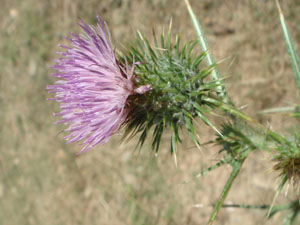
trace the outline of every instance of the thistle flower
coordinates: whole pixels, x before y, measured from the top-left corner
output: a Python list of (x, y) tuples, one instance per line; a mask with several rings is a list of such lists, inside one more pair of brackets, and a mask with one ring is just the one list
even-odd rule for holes
[(50, 75), (59, 78), (55, 85), (51, 85), (47, 87), (48, 93), (55, 93), (56, 97), (51, 99), (60, 103), (61, 112), (54, 115), (59, 116), (63, 117), (58, 123), (68, 124), (70, 126), (64, 130), (71, 133), (64, 138), (70, 142), (80, 142), (84, 146), (81, 151), (87, 150), (98, 144), (107, 142), (109, 138), (119, 129), (126, 119), (129, 111), (127, 102), (128, 96), (136, 94), (143, 94), (152, 88), (148, 85), (141, 87), (135, 88), (133, 80), (133, 72), (134, 64), (129, 66), (126, 59), (123, 65), (117, 60), (112, 47), (109, 31), (105, 23), (105, 28), (101, 21), (97, 16), (98, 22), (96, 27), (87, 25), (81, 20), (79, 24), (82, 30), (81, 35), (71, 34), (73, 36), (65, 38), (71, 42), (71, 46), (60, 46), (67, 51), (57, 53), (63, 56), (57, 60), (57, 64), (52, 67), (59, 72)]

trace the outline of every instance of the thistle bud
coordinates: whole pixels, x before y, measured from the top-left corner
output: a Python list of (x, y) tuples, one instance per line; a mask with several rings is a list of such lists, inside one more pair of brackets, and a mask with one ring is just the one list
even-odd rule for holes
[(274, 156), (273, 161), (276, 163), (273, 168), (276, 171), (278, 171), (283, 180), (288, 180), (295, 188), (299, 190), (300, 189), (299, 185), (300, 177), (300, 136), (296, 134), (295, 134), (293, 138), (289, 140), (283, 137), (280, 138), (275, 148), (277, 152), (278, 153)]
[[(196, 145), (199, 146), (199, 143), (194, 125), (195, 119), (199, 118), (218, 132), (214, 126), (205, 115), (212, 113), (214, 107), (223, 107), (223, 103), (218, 100), (216, 96), (216, 89), (220, 84), (220, 80), (206, 81), (206, 78), (212, 71), (216, 65), (207, 67), (199, 65), (206, 56), (206, 51), (194, 56), (192, 52), (198, 41), (190, 41), (182, 47), (180, 45), (180, 35), (178, 34), (173, 42), (171, 36), (171, 28), (167, 36), (161, 35), (159, 45), (154, 32), (154, 46), (152, 47), (149, 41), (139, 33), (136, 42), (128, 49), (125, 55), (126, 59), (139, 63), (135, 65), (134, 74), (134, 86), (141, 87), (135, 91), (143, 94), (129, 97), (130, 111), (126, 120), (126, 130), (125, 137), (140, 134), (139, 143), (142, 146), (148, 134), (152, 132), (153, 137), (152, 148), (156, 151), (158, 151), (161, 138), (164, 131), (169, 129), (172, 133), (171, 144), (171, 152), (174, 152), (176, 143), (181, 141), (178, 130), (181, 128), (185, 128)], [(141, 89), (148, 89), (145, 93)]]

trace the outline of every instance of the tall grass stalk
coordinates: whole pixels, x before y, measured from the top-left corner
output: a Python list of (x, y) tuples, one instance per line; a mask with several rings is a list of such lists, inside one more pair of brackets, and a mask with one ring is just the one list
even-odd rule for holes
[(299, 92), (300, 94), (300, 62), (299, 57), (297, 53), (296, 48), (290, 34), (286, 24), (285, 19), (280, 6), (279, 1), (280, 0), (276, 0), (276, 4), (278, 9), (280, 20), (280, 22), (287, 51), (293, 71), (294, 78)]
[[(202, 49), (202, 51), (207, 52), (206, 59), (208, 66), (214, 65), (215, 61), (213, 56), (210, 52), (208, 44), (203, 30), (188, 0), (185, 0), (190, 17), (196, 33), (197, 37), (197, 39)], [(226, 91), (223, 81), (220, 81), (221, 85), (218, 88), (218, 94), (224, 99), (226, 103), (230, 103), (230, 100)], [(219, 80), (221, 79), (221, 75), (219, 71), (217, 65), (212, 72), (210, 77), (214, 80)]]

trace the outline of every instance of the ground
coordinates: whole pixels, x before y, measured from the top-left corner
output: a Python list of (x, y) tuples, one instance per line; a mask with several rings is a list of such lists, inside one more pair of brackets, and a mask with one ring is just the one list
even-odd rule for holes
[[(65, 145), (61, 131), (64, 127), (52, 125), (57, 119), (51, 115), (59, 110), (57, 103), (45, 100), (50, 96), (45, 90), (46, 85), (51, 84), (55, 81), (48, 75), (51, 71), (49, 67), (57, 56), (58, 44), (65, 43), (64, 37), (70, 32), (78, 32), (78, 17), (94, 25), (97, 14), (109, 24), (115, 48), (120, 49), (134, 39), (135, 31), (139, 30), (151, 39), (152, 26), (159, 32), (168, 27), (171, 18), (173, 18), (173, 32), (180, 31), (183, 41), (194, 40), (195, 36), (184, 2), (177, 0), (83, 0), (1, 0), (0, 19), (0, 213), (0, 224), (48, 225), (101, 224), (160, 225), (205, 224), (216, 200), (230, 171), (229, 167), (224, 166), (199, 179), (194, 176), (202, 170), (213, 164), (219, 159), (218, 148), (206, 145), (201, 151), (194, 148), (191, 142), (187, 141), (181, 146), (177, 156), (179, 165), (176, 169), (173, 157), (169, 154), (168, 137), (164, 137), (160, 153), (156, 157), (147, 145), (141, 151), (135, 149), (136, 139), (120, 145), (120, 134), (115, 135), (107, 144), (95, 148), (79, 156), (74, 155), (81, 149), (75, 144)], [(230, 0), (189, 0), (205, 30), (211, 50), (218, 61), (227, 58), (220, 66), (228, 91), (234, 102), (248, 114), (268, 127), (285, 134), (298, 128), (300, 123), (283, 115), (262, 116), (256, 112), (268, 108), (292, 105), (299, 102), (299, 96), (296, 89), (280, 29), (278, 14), (274, 2), (265, 0), (244, 1)], [(273, 164), (268, 153), (257, 151), (248, 158), (241, 173), (229, 194), (226, 203), (251, 204), (270, 204), (274, 196), (277, 183), (277, 174), (272, 171)], [(265, 220), (265, 211), (225, 208), (219, 214), (215, 224), (224, 225), (281, 224), (282, 216), (278, 214), (271, 220)], [(296, 0), (286, 0), (281, 2), (291, 34), (297, 45), (300, 41), (300, 32), (298, 28), (300, 20), (300, 3)], [(198, 129), (203, 143), (215, 134), (204, 125)], [(285, 196), (284, 191), (278, 198), (277, 203), (284, 203), (295, 198), (291, 187)]]

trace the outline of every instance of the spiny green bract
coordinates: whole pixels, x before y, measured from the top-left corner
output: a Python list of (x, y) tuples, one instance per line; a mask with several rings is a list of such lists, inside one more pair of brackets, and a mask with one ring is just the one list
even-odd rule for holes
[(293, 139), (289, 140), (283, 137), (278, 136), (277, 141), (277, 145), (276, 143), (275, 149), (278, 153), (273, 158), (276, 163), (273, 169), (280, 172), (281, 177), (282, 175), (282, 180), (286, 179), (290, 181), (296, 188), (300, 189), (298, 185), (300, 180), (300, 135), (296, 134), (295, 134)]
[(223, 123), (221, 131), (222, 135), (221, 135), (213, 142), (223, 147), (220, 151), (225, 153), (224, 157), (225, 161), (229, 164), (233, 162), (237, 159), (242, 158), (249, 153), (255, 150), (260, 149), (268, 149), (266, 141), (266, 134), (264, 130), (256, 127), (251, 126), (250, 124), (245, 121), (240, 120), (236, 119), (234, 123), (230, 122)]
[(151, 47), (148, 40), (139, 33), (136, 43), (132, 45), (125, 56), (131, 63), (136, 62), (134, 70), (134, 82), (137, 87), (151, 84), (152, 90), (143, 95), (135, 95), (130, 97), (129, 102), (131, 111), (126, 122), (127, 126), (125, 137), (134, 135), (140, 133), (139, 145), (142, 146), (151, 128), (154, 126), (152, 148), (158, 151), (162, 134), (165, 128), (170, 128), (172, 132), (171, 145), (171, 152), (175, 152), (176, 143), (181, 141), (178, 132), (179, 128), (185, 127), (195, 144), (199, 147), (199, 143), (197, 137), (194, 125), (194, 119), (198, 117), (218, 132), (214, 126), (205, 115), (211, 113), (212, 108), (216, 107), (229, 109), (229, 107), (219, 101), (215, 95), (216, 87), (220, 85), (220, 80), (208, 81), (203, 80), (209, 75), (216, 65), (200, 68), (200, 64), (206, 55), (206, 51), (193, 58), (191, 53), (197, 42), (192, 40), (180, 48), (180, 37), (178, 33), (174, 44), (171, 39), (171, 33), (170, 29), (166, 38), (163, 33), (160, 37), (160, 45), (158, 42), (154, 33), (154, 47)]

